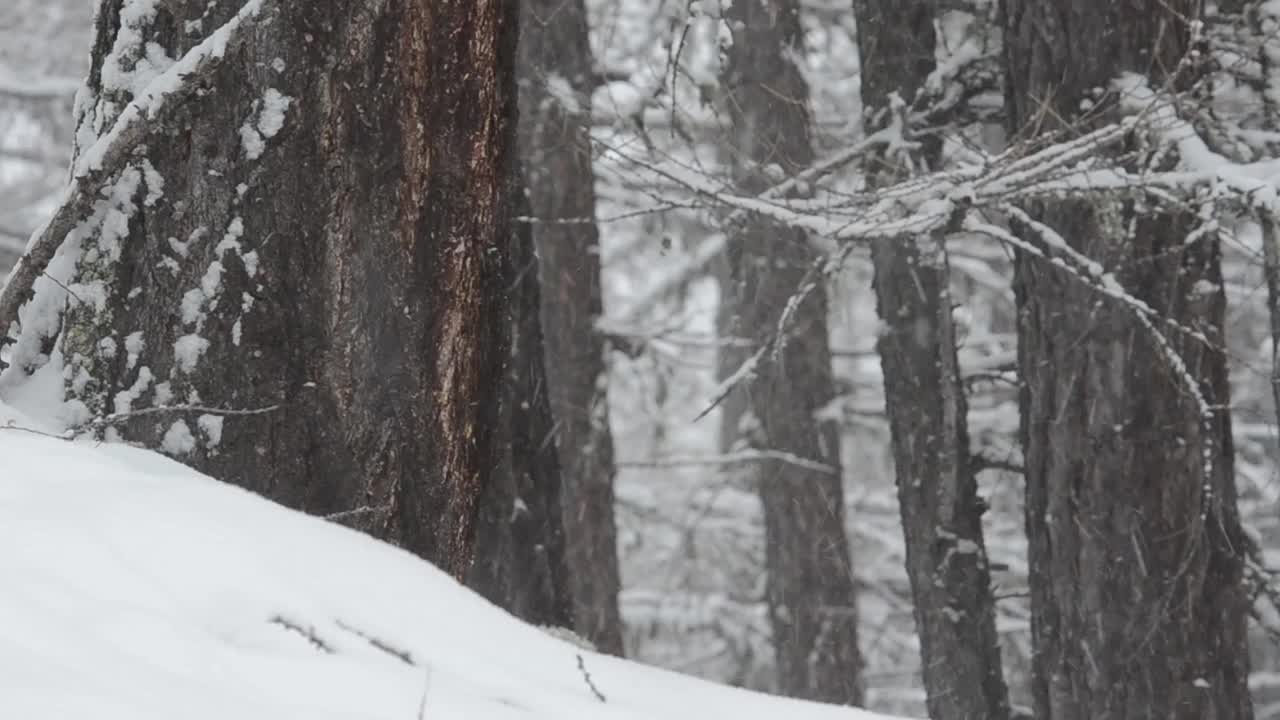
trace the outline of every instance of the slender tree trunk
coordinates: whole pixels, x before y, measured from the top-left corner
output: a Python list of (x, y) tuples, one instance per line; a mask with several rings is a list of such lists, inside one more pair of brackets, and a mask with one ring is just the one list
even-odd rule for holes
[[(717, 336), (722, 343), (717, 352), (717, 376), (722, 381), (734, 375), (751, 354), (732, 342), (742, 336), (741, 320), (735, 297), (734, 277), (727, 255), (723, 253), (712, 264), (712, 271), (720, 286), (720, 301), (717, 309), (716, 324)], [(741, 424), (747, 412), (747, 401), (745, 388), (731, 388), (719, 404), (720, 428), (719, 446), (722, 453), (733, 451), (735, 444), (742, 442)]]
[[(838, 441), (834, 426), (818, 424), (813, 414), (834, 396), (822, 277), (796, 312), (778, 356), (769, 355), (746, 388), (747, 412), (755, 419), (747, 438), (755, 446), (789, 453), (833, 468), (826, 473), (775, 460), (760, 464), (758, 478), (765, 519), (767, 595), (781, 693), (837, 703), (860, 704), (861, 694), (856, 604), (849, 549), (845, 533)], [(733, 155), (736, 180), (742, 192), (760, 193), (772, 184), (771, 176), (793, 174), (812, 162), (807, 88), (796, 62), (803, 52), (798, 2), (791, 0), (733, 3), (726, 15), (733, 34), (724, 81), (733, 122)], [(753, 216), (736, 229), (729, 245), (741, 329), (761, 344), (774, 335), (782, 311), (816, 261), (804, 235)]]
[(602, 312), (600, 255), (595, 215), (594, 179), (589, 140), (592, 67), (585, 7), (582, 0), (523, 0), (520, 99), (526, 117), (520, 126), (522, 155), (543, 288), (542, 321), (545, 338), (552, 414), (557, 429), (551, 441), (559, 448), (563, 481), (563, 509), (575, 629), (604, 652), (623, 655), (623, 633), (618, 601), (620, 586), (614, 511), (614, 459), (608, 416), (605, 344), (593, 325)]
[[(1261, 98), (1263, 107), (1263, 128), (1272, 132), (1280, 131), (1280, 39), (1275, 35), (1280, 26), (1280, 6), (1265, 1), (1256, 5), (1250, 18), (1253, 31), (1259, 42), (1259, 63), (1262, 74)], [(1276, 417), (1280, 420), (1280, 225), (1275, 217), (1263, 216), (1261, 222), (1265, 280), (1267, 285), (1267, 303), (1272, 341), (1272, 363), (1271, 374), (1272, 396)], [(1268, 146), (1272, 156), (1280, 153), (1280, 147), (1273, 143)]]
[[(879, 340), (900, 507), (929, 714), (932, 720), (998, 720), (1009, 717), (1008, 692), (1004, 681), (981, 518), (983, 510), (970, 457), (966, 400), (959, 371), (951, 303), (948, 256), (940, 234), (876, 241), (872, 253), (879, 315), (886, 328)], [(861, 90), (864, 108), (879, 114), (879, 127), (889, 123), (891, 93), (910, 103), (935, 66), (934, 19), (938, 8), (932, 0), (856, 0), (854, 4), (861, 52)], [(873, 157), (868, 170), (871, 184), (886, 184), (909, 174), (899, 158)], [(926, 138), (916, 160), (933, 169), (939, 161), (939, 142)]]
[(125, 102), (144, 94), (154, 74), (215, 33), (209, 60), (181, 81), (200, 85), (148, 131), (154, 136), (114, 174), (94, 215), (64, 242), (64, 255), (78, 259), (60, 338), (72, 407), (83, 421), (140, 408), (191, 405), (276, 409), (247, 417), (188, 410), (141, 415), (111, 424), (109, 434), (161, 449), (211, 475), (316, 514), (350, 511), (354, 522), (461, 576), (470, 566), (477, 503), (496, 459), (493, 440), (506, 350), (506, 287), (515, 165), (516, 89), (514, 79), (517, 21), (512, 3), (465, 0), (264, 0), (246, 5), (180, 0), (143, 4), (104, 0), (98, 15), (92, 73), (78, 103), (78, 147), (91, 160), (90, 146), (112, 126)]
[[(507, 287), (511, 290), (508, 317), (510, 332), (510, 359), (506, 372), (496, 441), (501, 455), (480, 504), (476, 557), (468, 578), (468, 585), (517, 617), (535, 624), (573, 628), (573, 604), (570, 589), (561, 503), (562, 486), (558, 456), (552, 437), (554, 427), (548, 394), (540, 317), (541, 301), (532, 233), (528, 222), (515, 225)], [(517, 203), (520, 216), (528, 215), (527, 198)], [(529, 116), (522, 112), (522, 124)]]
[[(1218, 248), (1211, 234), (1187, 244), (1192, 217), (1137, 210), (1132, 204), (1064, 202), (1031, 209), (1035, 219), (1055, 229), (1072, 247), (1094, 259), (1126, 289), (1163, 316), (1205, 335), (1207, 344), (1157, 322), (1168, 349), (1125, 303), (1103, 297), (1059, 268), (1024, 254), (1017, 258), (1015, 286), (1019, 315), (1019, 363), (1023, 377), (1022, 428), (1027, 480), (1026, 519), (1029, 540), (1035, 717), (1039, 720), (1251, 719), (1246, 628), (1249, 601), (1240, 579), (1248, 540), (1241, 531), (1236, 505), (1223, 326), (1224, 298)], [(1199, 3), (1188, 0), (1094, 1), (1067, 5), (1051, 0), (1005, 0), (1004, 12), (1010, 129), (1024, 135), (1074, 119), (1080, 128), (1109, 117), (1112, 98), (1093, 95), (1126, 69), (1149, 76), (1155, 88), (1186, 81), (1169, 77), (1188, 51), (1188, 21), (1197, 18)], [(1035, 227), (1023, 222), (1014, 230), (1053, 253)], [(1203, 413), (1184, 378), (1192, 377), (1211, 412)]]

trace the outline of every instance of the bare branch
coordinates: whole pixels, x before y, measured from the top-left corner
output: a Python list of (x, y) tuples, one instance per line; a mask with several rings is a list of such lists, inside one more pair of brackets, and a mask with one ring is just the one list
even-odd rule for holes
[(694, 455), (661, 457), (652, 460), (617, 462), (618, 467), (646, 468), (655, 469), (705, 466), (719, 466), (776, 461), (829, 475), (836, 475), (838, 470), (827, 464), (807, 459), (791, 453), (775, 450), (759, 450), (751, 449), (716, 455)]

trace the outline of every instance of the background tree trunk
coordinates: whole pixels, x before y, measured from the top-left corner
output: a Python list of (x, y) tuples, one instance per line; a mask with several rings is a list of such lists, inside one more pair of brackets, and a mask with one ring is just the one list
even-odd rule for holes
[[(747, 440), (753, 446), (780, 451), (832, 467), (828, 474), (777, 460), (761, 464), (757, 475), (765, 520), (767, 595), (781, 693), (836, 703), (859, 704), (861, 659), (857, 642), (857, 614), (849, 548), (845, 534), (838, 439), (834, 426), (818, 424), (813, 414), (834, 396), (823, 277), (815, 278), (817, 285), (798, 309), (778, 357), (768, 356), (746, 388), (747, 410), (755, 419)], [(809, 128), (808, 90), (795, 60), (803, 54), (798, 2), (791, 0), (733, 3), (726, 17), (734, 30), (724, 81), (733, 120), (733, 163), (737, 183), (743, 192), (761, 193), (774, 183), (769, 176), (790, 175), (812, 162)], [(816, 261), (804, 235), (753, 216), (737, 229), (728, 245), (742, 332), (763, 344), (775, 334), (781, 312)]]
[[(1215, 412), (1204, 418), (1179, 372), (1131, 309), (1092, 290), (1062, 270), (1024, 254), (1017, 259), (1015, 285), (1019, 314), (1019, 365), (1023, 374), (1022, 427), (1027, 482), (1026, 523), (1029, 538), (1035, 716), (1040, 720), (1128, 718), (1251, 718), (1246, 624), (1249, 602), (1240, 579), (1247, 541), (1237, 517), (1223, 324), (1224, 296), (1218, 249), (1212, 233), (1188, 245), (1191, 217), (1136, 212), (1132, 203), (1063, 203), (1032, 209), (1037, 219), (1051, 227), (1162, 316), (1204, 334), (1210, 346), (1166, 326), (1157, 325)], [(1151, 77), (1153, 87), (1183, 86), (1189, 78), (1170, 78), (1188, 49), (1188, 21), (1197, 18), (1199, 2), (1154, 0), (1065, 4), (1051, 0), (1006, 0), (1004, 23), (1009, 77), (1007, 103), (1011, 130), (1024, 136), (1074, 119), (1079, 129), (1108, 116), (1114, 98), (1095, 95), (1126, 69)], [(1042, 242), (1026, 223), (1014, 227), (1027, 241)], [(1094, 106), (1086, 118), (1079, 113), (1085, 99)]]
[[(906, 555), (930, 719), (935, 720), (998, 720), (1009, 717), (1008, 694), (1004, 679), (982, 523), (984, 506), (978, 495), (968, 436), (966, 399), (960, 376), (951, 304), (949, 263), (942, 235), (876, 240), (872, 249), (879, 315), (886, 328), (877, 341), (883, 373)], [(891, 92), (912, 103), (935, 66), (935, 3), (931, 0), (858, 0), (854, 2), (861, 55), (861, 89), (864, 112), (884, 113), (867, 131), (888, 125)], [(872, 185), (891, 184), (911, 172), (902, 159), (879, 155), (869, 161), (868, 180)], [(924, 138), (918, 158), (926, 170), (939, 169), (940, 145), (936, 138)]]
[[(509, 276), (510, 299), (508, 318), (510, 333), (510, 359), (504, 379), (497, 443), (501, 454), (481, 502), (478, 524), (476, 559), (468, 578), (468, 585), (519, 618), (535, 624), (573, 628), (573, 604), (570, 589), (561, 503), (562, 491), (561, 470), (553, 437), (554, 427), (548, 394), (540, 316), (541, 302), (532, 233), (529, 223), (515, 224)], [(528, 215), (526, 198), (517, 203), (520, 215)], [(522, 112), (522, 124), (529, 116)]]
[[(80, 262), (59, 345), (68, 364), (68, 391), (85, 419), (131, 408), (192, 404), (236, 408), (280, 407), (255, 416), (222, 418), (212, 413), (180, 412), (135, 416), (110, 428), (124, 438), (161, 449), (209, 474), (318, 515), (347, 511), (355, 523), (461, 576), (469, 567), (477, 502), (495, 462), (492, 429), (496, 424), (506, 343), (506, 280), (514, 179), (516, 100), (514, 77), (517, 19), (510, 3), (445, 0), (374, 0), (363, 2), (265, 0), (259, 13), (231, 34), (221, 61), (188, 81), (203, 87), (117, 176), (98, 212), (68, 243), (80, 245)], [(150, 13), (122, 12), (123, 0), (105, 0), (98, 16), (92, 74), (78, 104), (80, 148), (110, 127), (121, 107), (161, 68), (218, 29), (239, 9), (189, 0), (161, 0)]]
[(592, 66), (585, 7), (582, 0), (523, 0), (520, 94), (526, 118), (520, 125), (522, 154), (543, 290), (542, 321), (546, 347), (550, 395), (563, 476), (562, 500), (575, 629), (603, 652), (623, 655), (623, 633), (618, 601), (620, 586), (614, 510), (614, 458), (608, 419), (606, 353), (604, 341), (593, 325), (602, 313), (599, 248), (589, 133)]

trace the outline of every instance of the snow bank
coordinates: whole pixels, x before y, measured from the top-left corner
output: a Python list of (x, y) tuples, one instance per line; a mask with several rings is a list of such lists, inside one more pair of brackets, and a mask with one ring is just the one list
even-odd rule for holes
[[(876, 720), (871, 713), (762, 696), (583, 651), (511, 617), (407, 553), (334, 525), (289, 510), (196, 473), (160, 455), (119, 445), (71, 443), (9, 428), (0, 430), (0, 584), (0, 718), (130, 720), (389, 719), (595, 719)], [(23, 419), (0, 405), (0, 423)]]

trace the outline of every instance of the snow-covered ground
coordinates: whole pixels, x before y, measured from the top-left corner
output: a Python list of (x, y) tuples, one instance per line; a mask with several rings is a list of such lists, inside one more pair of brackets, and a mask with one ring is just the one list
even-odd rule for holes
[[(874, 720), (883, 717), (861, 711), (793, 701), (737, 690), (585, 651), (515, 619), (411, 555), (338, 526), (294, 512), (193, 471), (158, 454), (121, 445), (63, 441), (8, 426), (0, 435), (0, 718), (131, 720), (268, 720), (342, 718), (411, 720), (415, 718), (648, 719)], [(24, 422), (13, 410), (0, 405), (0, 425)]]

